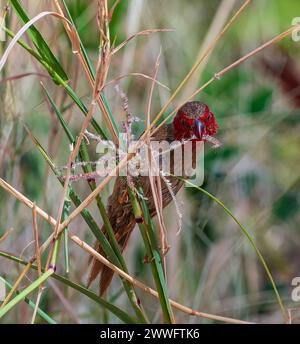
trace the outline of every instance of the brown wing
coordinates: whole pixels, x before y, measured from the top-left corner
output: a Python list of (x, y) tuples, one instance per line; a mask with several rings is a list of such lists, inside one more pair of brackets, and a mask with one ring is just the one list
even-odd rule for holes
[[(124, 250), (130, 235), (135, 225), (135, 220), (132, 211), (130, 202), (128, 198), (127, 188), (125, 179), (119, 176), (116, 180), (113, 191), (108, 200), (107, 210), (107, 214), (115, 234), (116, 239), (119, 244), (122, 252)], [(92, 261), (91, 271), (87, 283), (88, 288), (90, 285), (101, 271), (100, 284), (100, 294), (102, 295), (108, 287), (113, 276), (113, 271), (105, 266), (99, 261), (93, 258)], [(96, 240), (95, 248), (101, 255), (105, 255), (101, 247), (100, 243)], [(101, 230), (106, 233), (105, 225)]]
[[(117, 241), (120, 247), (121, 251), (123, 251), (127, 245), (130, 235), (134, 228), (136, 223), (127, 191), (127, 185), (126, 178), (122, 177), (117, 177), (112, 194), (109, 198), (107, 208), (107, 213)], [(112, 270), (105, 266), (93, 257), (91, 270), (87, 285), (88, 287), (101, 271), (100, 282), (100, 296), (107, 290), (114, 274)], [(147, 203), (151, 217), (156, 216), (156, 211), (153, 199), (149, 178), (145, 176), (140, 176), (138, 179), (138, 183), (142, 188), (147, 201)], [(173, 126), (167, 125), (156, 132), (154, 139), (159, 140), (164, 140), (173, 141)], [(164, 181), (161, 181), (163, 202), (163, 207), (165, 207), (172, 201), (172, 197)], [(174, 178), (169, 178), (174, 194), (177, 193), (183, 184), (183, 182)], [(99, 243), (97, 241), (95, 248), (100, 254), (105, 255)], [(102, 230), (105, 234), (105, 228), (103, 225)]]

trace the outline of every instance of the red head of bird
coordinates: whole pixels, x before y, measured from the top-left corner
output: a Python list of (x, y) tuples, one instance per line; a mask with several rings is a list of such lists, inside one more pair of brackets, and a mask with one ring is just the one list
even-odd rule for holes
[(207, 105), (199, 101), (192, 101), (185, 104), (179, 109), (173, 121), (173, 124), (175, 135), (176, 140), (185, 140), (194, 139), (198, 140), (205, 141), (205, 136), (213, 136), (217, 133), (218, 127), (216, 123), (215, 118), (213, 114)]

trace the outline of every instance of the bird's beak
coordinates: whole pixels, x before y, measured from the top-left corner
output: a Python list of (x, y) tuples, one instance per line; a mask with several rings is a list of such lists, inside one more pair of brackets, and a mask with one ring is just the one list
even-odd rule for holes
[(196, 119), (194, 122), (195, 129), (197, 134), (198, 134), (197, 137), (199, 134), (199, 138), (202, 139), (202, 137), (204, 129), (204, 125), (200, 120)]

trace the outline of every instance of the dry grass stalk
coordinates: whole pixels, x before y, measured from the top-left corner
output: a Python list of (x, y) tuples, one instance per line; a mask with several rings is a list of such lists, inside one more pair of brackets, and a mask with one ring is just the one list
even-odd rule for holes
[[(111, 268), (116, 273), (145, 292), (157, 298), (159, 297), (157, 292), (136, 279), (127, 274), (122, 270), (117, 267), (111, 263), (86, 243), (76, 236), (69, 233), (70, 239), (76, 244), (105, 265)], [(175, 301), (170, 299), (170, 304), (175, 308), (189, 315), (197, 316), (213, 320), (218, 321), (235, 324), (250, 324), (250, 322), (246, 322), (241, 320), (225, 317), (210, 314), (196, 311), (188, 307), (184, 306), (179, 303)]]
[[(37, 263), (38, 272), (38, 276), (40, 277), (42, 273), (41, 268), (41, 261), (40, 252), (38, 235), (37, 222), (37, 217), (36, 206), (34, 202), (32, 210), (33, 224), (34, 239), (35, 245), (35, 252)], [(42, 284), (40, 287), (42, 288)]]
[(21, 273), (18, 277), (13, 286), (7, 295), (0, 307), (0, 309), (4, 307), (10, 300), (13, 295), (18, 288), (23, 279), (26, 275), (30, 269), (31, 268), (31, 264), (27, 264)]
[(126, 78), (130, 76), (139, 76), (144, 78), (147, 79), (151, 80), (158, 85), (166, 89), (166, 90), (170, 90), (171, 89), (157, 80), (152, 78), (152, 77), (142, 73), (133, 72), (123, 75), (119, 76), (109, 81), (105, 84), (103, 88), (105, 88), (110, 85), (116, 83), (122, 79)]
[[(63, 211), (64, 203), (66, 197), (71, 174), (72, 167), (78, 152), (88, 126), (94, 114), (96, 104), (100, 98), (100, 92), (104, 85), (110, 61), (109, 52), (110, 46), (107, 19), (107, 2), (103, 0), (98, 2), (98, 14), (100, 29), (100, 44), (101, 50), (99, 54), (96, 72), (96, 78), (93, 87), (93, 94), (92, 101), (90, 105), (88, 113), (82, 125), (79, 136), (75, 144), (75, 146), (71, 151), (65, 178), (63, 191), (61, 197), (60, 204), (54, 231), (54, 239), (56, 240), (58, 233), (59, 223), (60, 223)], [(50, 250), (47, 261), (46, 270), (48, 269), (52, 256), (54, 247), (54, 243), (53, 243)]]
[[(158, 293), (154, 290), (135, 279), (111, 263), (86, 243), (77, 237), (69, 233), (69, 237), (72, 241), (78, 245), (91, 255), (100, 261), (104, 264), (112, 269), (119, 275), (138, 287), (144, 291), (157, 298), (158, 298)], [(179, 310), (189, 315), (207, 318), (208, 319), (230, 323), (243, 324), (250, 323), (241, 320), (224, 317), (196, 311), (188, 307), (184, 306), (179, 303), (175, 301), (170, 299), (170, 304)], [(32, 209), (34, 207), (34, 203), (10, 185), (0, 178), (0, 186), (28, 207)], [(52, 225), (56, 225), (56, 220), (49, 215), (47, 213), (37, 206), (35, 206), (37, 213)], [(53, 233), (44, 244), (40, 248), (41, 253), (45, 250), (52, 241)], [(25, 274), (31, 267), (35, 257), (34, 256), (26, 266), (24, 270)]]
[[(41, 260), (39, 242), (38, 236), (37, 219), (36, 206), (34, 202), (32, 210), (33, 224), (34, 239), (35, 247), (35, 258), (36, 256), (37, 266), (38, 275), (40, 278), (42, 274), (41, 267)], [(34, 324), (41, 297), (42, 296), (43, 286), (44, 285), (40, 284), (38, 289), (38, 293), (35, 305), (34, 311), (32, 317), (31, 324)]]
[(151, 33), (164, 32), (171, 32), (175, 30), (169, 29), (147, 29), (142, 31), (141, 31), (133, 35), (128, 38), (123, 42), (118, 45), (117, 47), (112, 50), (111, 54), (113, 55), (116, 53), (128, 43), (135, 38), (139, 36), (153, 34)]
[(9, 228), (3, 235), (2, 237), (1, 235), (0, 242), (1, 243), (3, 243), (9, 236), (13, 231), (13, 228)]
[[(154, 126), (165, 112), (173, 100), (179, 92), (194, 74), (200, 65), (204, 60), (212, 51), (218, 42), (229, 28), (232, 26), (233, 22), (237, 19), (244, 9), (248, 6), (251, 1), (252, 0), (246, 0), (240, 8), (229, 21), (221, 32), (221, 33), (216, 36), (216, 37), (201, 56), (197, 59), (195, 63), (189, 72), (176, 89), (171, 96), (165, 105), (158, 114), (155, 118), (150, 127), (148, 130), (152, 129)], [(182, 105), (185, 103), (184, 101)], [(181, 106), (177, 107), (180, 108)]]
[[(149, 165), (149, 173), (148, 173), (154, 202), (158, 219), (159, 228), (158, 237), (159, 243), (159, 247), (161, 251), (161, 255), (163, 262), (164, 271), (166, 277), (166, 272), (165, 255), (168, 249), (167, 238), (167, 232), (166, 227), (164, 223), (163, 212), (162, 189), (161, 184), (161, 180), (159, 176), (158, 169), (159, 169), (153, 156), (150, 141), (150, 134), (146, 138), (146, 142), (148, 149), (148, 154), (147, 154)], [(153, 95), (154, 87), (154, 82), (152, 82), (149, 92), (147, 101), (146, 106), (146, 128), (150, 127), (151, 103)], [(159, 62), (161, 53), (160, 51), (155, 64), (153, 79), (156, 79), (159, 67)]]

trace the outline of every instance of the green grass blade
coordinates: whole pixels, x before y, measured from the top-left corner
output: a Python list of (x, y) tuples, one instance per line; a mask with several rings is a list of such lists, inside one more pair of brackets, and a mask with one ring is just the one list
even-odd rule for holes
[(43, 85), (43, 89), (50, 104), (55, 113), (67, 136), (70, 143), (74, 143), (75, 139), (73, 135), (69, 129), (62, 115), (56, 106), (52, 98), (46, 88)]
[[(108, 310), (116, 316), (121, 320), (126, 323), (136, 323), (137, 321), (129, 315), (119, 308), (108, 302), (94, 293), (88, 289), (74, 282), (69, 279), (57, 274), (52, 274), (51, 277), (68, 286), (86, 296)], [(0, 256), (16, 262), (23, 265), (27, 265), (29, 263), (14, 256), (1, 251), (0, 252)], [(31, 268), (37, 270), (37, 266), (33, 265)]]
[[(68, 243), (68, 227), (66, 227), (63, 232), (58, 237), (55, 243), (54, 251), (53, 254), (51, 264), (56, 267), (59, 251), (60, 243), (63, 236), (64, 239), (64, 253), (65, 261), (66, 273), (70, 272), (69, 271), (69, 265), (67, 245)], [(70, 188), (68, 185), (67, 193), (64, 200), (63, 209), (61, 219), (61, 223), (68, 217), (71, 207), (71, 201), (69, 197), (70, 193)]]
[[(65, 9), (67, 14), (70, 21), (73, 25), (76, 31), (79, 38), (81, 50), (86, 63), (89, 69), (89, 71), (93, 79), (95, 80), (95, 73), (91, 62), (89, 58), (86, 50), (80, 38), (80, 36), (76, 28), (76, 27), (75, 23), (67, 6), (65, 0), (62, 0)], [(122, 139), (119, 134), (119, 131), (113, 116), (106, 98), (103, 92), (101, 92), (100, 96), (102, 100), (110, 121), (112, 125), (114, 131), (117, 137), (119, 137), (120, 143), (119, 141), (120, 147), (124, 147), (124, 143)]]
[[(43, 320), (44, 319), (47, 323), (52, 324), (56, 324), (56, 322), (47, 314), (39, 307), (37, 308), (37, 312)], [(24, 298), (24, 302), (28, 304), (32, 309), (35, 309), (35, 305), (34, 302), (33, 302), (26, 297)], [(10, 289), (12, 288), (12, 285), (2, 277), (0, 277), (0, 281), (1, 279), (5, 285)], [(19, 295), (20, 293), (19, 291), (15, 291), (16, 295)]]
[[(19, 38), (18, 43), (22, 48), (23, 48), (31, 55), (37, 60), (41, 63), (43, 63), (43, 60), (39, 54), (32, 49), (31, 48), (24, 40), (20, 39)], [(15, 35), (13, 31), (6, 27), (1, 28), (6, 32), (9, 37), (14, 38)]]
[[(57, 77), (60, 84), (64, 87), (66, 91), (79, 108), (83, 113), (86, 117), (88, 113), (88, 110), (85, 105), (82, 101), (73, 90), (70, 86), (61, 80)], [(108, 135), (104, 129), (102, 128), (101, 127), (96, 120), (95, 120), (93, 116), (90, 122), (93, 127), (98, 134), (104, 139), (108, 139), (109, 136)]]
[[(128, 187), (128, 192), (132, 205), (134, 214), (136, 218), (143, 218), (146, 223), (138, 223), (139, 227), (144, 243), (149, 260), (151, 265), (152, 273), (159, 296), (159, 298), (162, 309), (164, 320), (167, 323), (173, 323), (173, 315), (168, 296), (167, 288), (165, 279), (160, 255), (158, 251), (157, 244), (154, 233), (151, 220), (147, 206), (145, 200), (141, 197), (142, 210), (140, 207), (139, 203), (132, 190)], [(142, 196), (142, 190), (139, 186), (138, 191)]]
[[(107, 233), (110, 239), (110, 251), (112, 251), (108, 257), (114, 257), (112, 262), (120, 268), (125, 272), (128, 273), (128, 270), (124, 259), (117, 241), (115, 237), (114, 232), (107, 214), (106, 209), (102, 201), (100, 194), (96, 196), (97, 205), (102, 218)], [(130, 301), (135, 310), (137, 315), (141, 320), (143, 322), (147, 322), (147, 318), (137, 301), (133, 286), (127, 281), (122, 281), (125, 288)], [(56, 106), (54, 102), (49, 94), (45, 88), (46, 94), (50, 103), (62, 126), (70, 142), (70, 143), (74, 142), (74, 137), (69, 128), (62, 115)], [(90, 161), (89, 154), (84, 140), (80, 147), (79, 155), (81, 161)], [(100, 231), (97, 238), (100, 236), (103, 238), (100, 240), (98, 239), (103, 248), (103, 243), (107, 248), (107, 240), (104, 234)], [(96, 188), (96, 184), (94, 180), (88, 181), (88, 183), (92, 191)], [(89, 165), (82, 167), (85, 173), (93, 171), (92, 167)], [(45, 150), (43, 155), (46, 154)], [(104, 250), (105, 253), (108, 252)]]
[[(100, 229), (95, 221), (87, 209), (85, 209), (80, 213), (96, 238), (100, 243), (103, 250), (108, 258), (112, 263), (120, 268), (128, 274), (128, 271), (123, 257), (119, 249), (119, 255), (113, 250), (109, 242), (104, 234)], [(135, 311), (137, 316), (142, 323), (147, 323), (148, 321), (146, 315), (138, 303), (138, 302), (133, 286), (127, 281), (122, 281), (124, 287), (132, 306)], [(38, 141), (30, 131), (26, 129), (31, 139), (50, 167), (62, 185), (63, 185), (63, 181), (59, 172), (56, 168), (54, 164), (51, 159)], [(76, 193), (71, 186), (69, 187), (70, 193), (70, 197), (75, 206), (78, 207), (81, 203), (81, 201)], [(109, 220), (106, 214), (106, 210), (103, 204), (103, 221), (106, 221), (106, 225), (110, 226)], [(118, 259), (121, 255), (121, 261)], [(111, 229), (112, 233), (114, 231)]]
[[(44, 60), (23, 41), (18, 39), (18, 44), (21, 46), (37, 60), (48, 72), (52, 79), (55, 79), (55, 82), (60, 85), (63, 86), (68, 94), (78, 107), (86, 117), (88, 113), (88, 109), (82, 101), (77, 95), (74, 91), (56, 72), (52, 70), (51, 66)], [(108, 139), (108, 136), (98, 123), (93, 117), (91, 120), (91, 124), (97, 133), (104, 139)], [(12, 39), (15, 35), (12, 31), (5, 27), (4, 30)]]
[[(114, 235), (105, 207), (101, 199), (100, 195), (97, 195), (96, 199), (99, 210), (104, 222), (107, 231), (112, 241), (111, 245), (117, 257), (121, 264), (123, 269), (125, 268), (124, 272), (128, 272), (125, 266), (125, 262), (121, 253), (117, 242)], [(50, 95), (46, 89), (44, 88), (48, 99), (64, 130), (70, 142), (73, 143), (75, 139), (69, 128), (62, 115), (56, 106)], [(85, 142), (84, 141), (80, 148), (80, 161), (90, 161), (89, 155), (87, 149)], [(83, 167), (85, 173), (94, 171), (90, 165), (89, 165)], [(89, 184), (92, 191), (95, 189), (96, 185), (94, 181), (90, 181)], [(43, 155), (46, 153), (45, 150)]]
[(62, 2), (66, 11), (68, 18), (73, 25), (76, 30), (78, 37), (79, 37), (80, 45), (83, 55), (89, 69), (89, 71), (93, 79), (95, 80), (95, 73), (91, 62), (89, 58), (86, 50), (81, 40), (77, 30), (76, 27), (75, 23), (67, 6), (65, 0), (62, 0)]
[[(47, 63), (64, 81), (68, 80), (68, 77), (63, 68), (56, 58), (47, 44), (38, 30), (32, 25), (27, 31), (30, 38), (35, 46), (37, 50), (40, 55)], [(25, 24), (30, 20), (27, 14), (23, 8), (18, 0), (9, 0), (13, 8), (21, 21)]]
[[(108, 241), (105, 236), (88, 210), (84, 209), (81, 213), (82, 216), (96, 238), (101, 244), (105, 253), (114, 264), (118, 264), (118, 261)], [(29, 135), (31, 139), (43, 157), (62, 185), (64, 182), (60, 173), (55, 166), (52, 160), (48, 155), (39, 142), (29, 130), (27, 129)], [(77, 207), (82, 203), (79, 197), (72, 187), (70, 185), (70, 197), (75, 206)]]
[(26, 288), (23, 291), (18, 294), (5, 305), (0, 309), (0, 318), (1, 318), (28, 295), (42, 284), (53, 274), (53, 270), (51, 269), (43, 273), (38, 279), (33, 282)]

